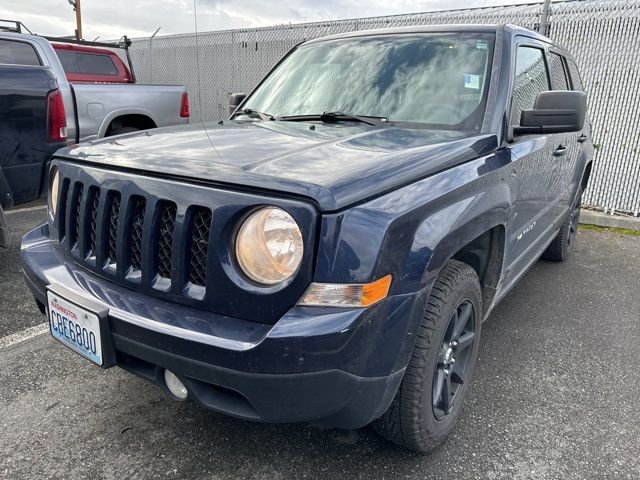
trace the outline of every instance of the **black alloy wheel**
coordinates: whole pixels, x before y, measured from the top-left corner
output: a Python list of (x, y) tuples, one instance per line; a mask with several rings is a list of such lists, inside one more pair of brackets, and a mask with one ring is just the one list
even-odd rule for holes
[(441, 420), (448, 416), (456, 402), (456, 396), (460, 388), (468, 379), (472, 348), (475, 341), (476, 317), (473, 305), (470, 300), (466, 299), (458, 305), (450, 319), (441, 344), (432, 384), (432, 406), (436, 419)]

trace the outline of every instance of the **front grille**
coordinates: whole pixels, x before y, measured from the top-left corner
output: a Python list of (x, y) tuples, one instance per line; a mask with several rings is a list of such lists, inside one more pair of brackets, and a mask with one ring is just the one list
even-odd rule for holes
[[(187, 328), (192, 320), (169, 306), (176, 305), (209, 311), (219, 315), (264, 323), (273, 323), (290, 309), (312, 281), (313, 270), (305, 267), (287, 284), (264, 295), (242, 278), (234, 263), (234, 242), (235, 228), (242, 219), (260, 205), (280, 204), (291, 209), (300, 225), (305, 225), (305, 241), (315, 237), (316, 212), (311, 205), (292, 199), (276, 199), (255, 192), (250, 195), (231, 188), (222, 188), (100, 168), (54, 160), (60, 175), (61, 188), (56, 216), (49, 219), (50, 234), (60, 255), (65, 256), (65, 263), (77, 276), (80, 285), (109, 304), (179, 328)], [(202, 328), (215, 333), (227, 321), (212, 316), (212, 326)], [(308, 247), (305, 251), (304, 265), (311, 265), (313, 252)]]
[[(151, 199), (138, 195), (125, 196), (120, 192), (94, 185), (85, 185), (80, 182), (75, 182), (65, 201), (71, 214), (71, 236), (66, 242), (60, 239), (70, 251), (82, 246), (85, 260), (89, 266), (100, 268), (109, 274), (123, 277), (127, 281), (141, 282), (143, 275), (150, 286), (165, 292), (175, 285), (206, 287), (210, 237), (213, 215), (209, 208), (194, 206), (187, 208), (187, 221), (179, 225), (186, 230), (181, 234), (185, 249), (176, 249), (176, 230), (178, 209), (175, 201)], [(181, 270), (176, 272), (175, 258), (184, 259)], [(202, 300), (202, 293), (195, 293), (193, 299)], [(143, 238), (151, 238), (150, 244), (145, 246)], [(157, 284), (157, 278), (164, 279)]]

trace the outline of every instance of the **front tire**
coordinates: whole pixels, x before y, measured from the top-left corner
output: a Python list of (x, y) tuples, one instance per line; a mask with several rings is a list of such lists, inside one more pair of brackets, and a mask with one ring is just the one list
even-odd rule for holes
[(411, 450), (427, 453), (440, 445), (455, 427), (472, 375), (478, 352), (481, 325), (482, 305), (480, 284), (476, 273), (469, 265), (456, 261), (449, 261), (444, 266), (434, 284), (422, 318), (413, 352), (398, 391), (389, 409), (373, 425), (377, 432), (391, 441)]

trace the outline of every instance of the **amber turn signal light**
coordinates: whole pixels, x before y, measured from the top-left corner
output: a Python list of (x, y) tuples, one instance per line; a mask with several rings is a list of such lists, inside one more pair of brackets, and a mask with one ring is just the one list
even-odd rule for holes
[(300, 305), (311, 306), (366, 307), (371, 306), (387, 297), (392, 281), (392, 275), (389, 274), (373, 282), (365, 284), (340, 284), (312, 283), (303, 296), (299, 303)]

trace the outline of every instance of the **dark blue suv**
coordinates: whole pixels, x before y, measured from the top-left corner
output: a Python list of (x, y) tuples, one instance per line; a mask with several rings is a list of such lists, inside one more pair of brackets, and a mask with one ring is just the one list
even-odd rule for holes
[(232, 96), (232, 118), (219, 124), (152, 130), (58, 150), (50, 165), (48, 222), (24, 236), (21, 252), (27, 281), (57, 340), (104, 368), (116, 365), (154, 383), (175, 400), (191, 399), (213, 410), (244, 419), (268, 422), (308, 422), (353, 429), (372, 423), (385, 437), (414, 450), (427, 451), (441, 443), (454, 426), (469, 386), (479, 346), (481, 323), (537, 258), (565, 261), (575, 241), (582, 192), (589, 178), (593, 148), (586, 116), (586, 99), (572, 55), (534, 32), (513, 26), (437, 26), (350, 33), (304, 42), (284, 57), (250, 95)]

